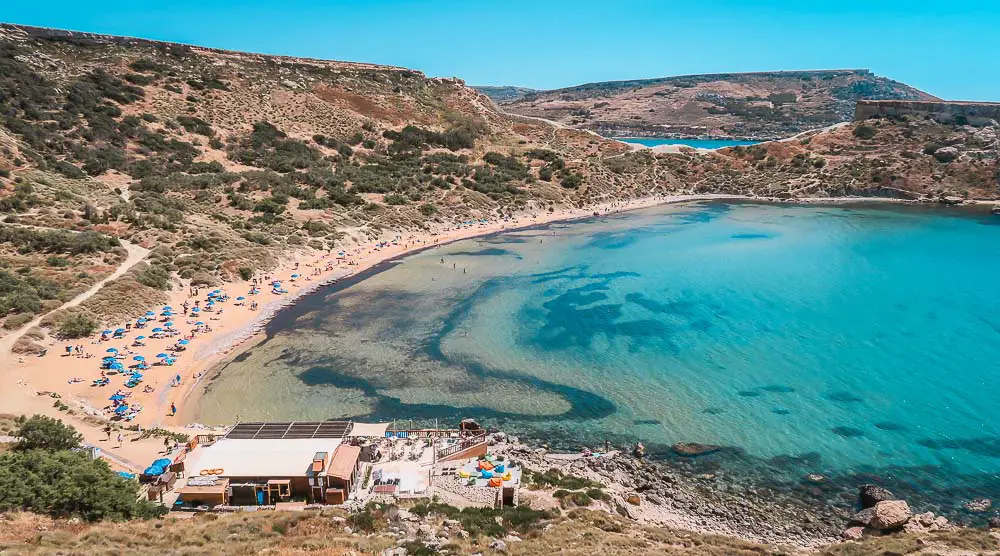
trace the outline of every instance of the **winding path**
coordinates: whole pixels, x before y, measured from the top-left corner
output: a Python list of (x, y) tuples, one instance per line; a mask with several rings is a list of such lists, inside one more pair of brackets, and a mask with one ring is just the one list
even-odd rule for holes
[(22, 336), (34, 327), (39, 325), (46, 316), (56, 311), (80, 305), (96, 293), (107, 283), (121, 276), (146, 257), (150, 250), (123, 240), (119, 241), (128, 253), (126, 258), (113, 273), (96, 283), (92, 287), (76, 296), (59, 307), (48, 312), (40, 315), (18, 329), (1, 338), (0, 339), (0, 354), (6, 354)]

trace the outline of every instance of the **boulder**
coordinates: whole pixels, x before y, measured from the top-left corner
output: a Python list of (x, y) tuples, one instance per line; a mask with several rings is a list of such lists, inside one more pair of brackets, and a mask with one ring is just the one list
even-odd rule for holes
[(867, 508), (874, 507), (878, 502), (883, 501), (892, 500), (896, 498), (891, 491), (880, 486), (869, 484), (859, 486), (859, 496), (862, 508)]
[(964, 506), (968, 511), (980, 513), (988, 511), (992, 506), (992, 501), (987, 498), (976, 498), (964, 504)]
[(874, 507), (866, 508), (855, 514), (849, 519), (852, 524), (859, 524), (864, 526), (868, 526), (874, 516)]
[(960, 151), (956, 147), (948, 146), (937, 149), (934, 153), (934, 157), (941, 162), (949, 162), (958, 158), (960, 153)]
[(499, 552), (507, 552), (507, 545), (504, 541), (499, 539), (495, 539), (488, 545), (490, 549), (495, 550)]
[(913, 514), (906, 502), (901, 500), (888, 500), (878, 502), (874, 507), (874, 514), (869, 524), (873, 528), (880, 530), (894, 529), (903, 526)]
[(626, 501), (630, 504), (636, 506), (640, 505), (641, 504), (641, 500), (640, 496), (636, 494), (632, 494), (627, 497)]
[(678, 455), (690, 457), (705, 455), (715, 452), (721, 449), (721, 446), (696, 443), (679, 442), (673, 445), (672, 448)]
[(864, 528), (859, 526), (854, 526), (856, 527), (851, 527), (843, 531), (841, 535), (845, 540), (860, 540), (864, 533)]
[(419, 536), (425, 538), (429, 538), (434, 536), (434, 530), (432, 526), (428, 524), (421, 524), (418, 528), (417, 532)]
[(647, 494), (646, 497), (648, 501), (656, 505), (663, 505), (663, 499), (658, 496), (654, 494)]
[(994, 516), (989, 519), (988, 526), (989, 529), (1000, 529), (1000, 516)]
[(985, 127), (976, 131), (973, 135), (974, 139), (981, 143), (989, 145), (996, 142), (997, 138), (997, 134), (993, 127)]

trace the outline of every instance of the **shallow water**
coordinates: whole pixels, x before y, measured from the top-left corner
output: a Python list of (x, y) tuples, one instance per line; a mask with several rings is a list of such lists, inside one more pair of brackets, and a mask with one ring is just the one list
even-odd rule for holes
[(696, 148), (715, 150), (726, 147), (739, 146), (747, 146), (759, 143), (759, 141), (736, 140), (726, 139), (681, 139), (659, 138), (617, 138), (617, 140), (629, 143), (635, 143), (650, 147), (665, 145), (681, 145)]
[(672, 206), (460, 242), (415, 254), (364, 280), (320, 291), (271, 322), (267, 340), (224, 368), (207, 391), (197, 417), (203, 422), (338, 418), (443, 420), (474, 417), (566, 446), (644, 440), (662, 455), (673, 442), (689, 441), (730, 446), (749, 472), (793, 476), (810, 471), (854, 479), (873, 476), (951, 507), (975, 493), (999, 496), (1000, 450), (1000, 294), (1000, 218), (917, 208), (827, 207), (704, 203)]

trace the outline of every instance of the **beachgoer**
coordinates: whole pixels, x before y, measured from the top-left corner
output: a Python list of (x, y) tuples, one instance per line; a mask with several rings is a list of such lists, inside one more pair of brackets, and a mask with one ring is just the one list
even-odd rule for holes
[(110, 441), (112, 429), (110, 425), (107, 425), (104, 430), (107, 436), (106, 440)]
[(169, 437), (165, 437), (164, 440), (164, 451), (165, 453), (170, 451), (170, 441)]
[(170, 407), (170, 416), (172, 416), (176, 415), (177, 410), (175, 405), (174, 402), (171, 402)]
[(119, 432), (117, 436), (117, 446), (120, 448), (122, 445), (123, 440), (123, 436), (121, 432)]

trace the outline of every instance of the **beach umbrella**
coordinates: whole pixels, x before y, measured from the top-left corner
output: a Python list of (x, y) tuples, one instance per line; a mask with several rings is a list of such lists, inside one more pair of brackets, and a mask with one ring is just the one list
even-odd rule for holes
[(200, 312), (200, 308), (196, 307), (194, 307), (191, 311), (194, 313)]
[(133, 360), (138, 361), (144, 361), (146, 357), (139, 355), (133, 357)]
[(122, 414), (126, 412), (128, 410), (128, 406), (124, 404), (115, 408), (114, 413), (118, 414)]
[(291, 277), (293, 278), (297, 278), (301, 275), (297, 274), (292, 274)]
[(163, 332), (163, 329), (159, 327), (157, 327), (152, 329), (153, 332)]
[(110, 330), (104, 330), (103, 332), (102, 330), (102, 335), (105, 335), (110, 334), (113, 332)]
[(139, 318), (138, 320), (137, 318), (137, 323), (142, 324), (146, 323), (147, 321), (147, 319), (143, 318)]
[(245, 299), (245, 297), (243, 296), (239, 296), (235, 299), (238, 301), (246, 300)]
[(168, 358), (169, 356), (168, 354), (164, 353), (160, 353), (155, 356), (158, 358)]
[(148, 311), (144, 314), (147, 316), (155, 316), (155, 312), (153, 311)]
[(173, 310), (171, 306), (164, 306), (163, 309), (165, 311), (171, 311)]
[(174, 325), (173, 321), (168, 321), (163, 325), (169, 327)]
[(111, 353), (117, 353), (119, 350), (116, 348), (111, 347), (113, 348), (107, 348), (106, 352)]
[(110, 402), (111, 401), (120, 401), (126, 398), (121, 394), (116, 393), (109, 397)]
[(168, 311), (163, 311), (165, 312), (161, 313), (161, 316), (165, 317), (169, 317), (173, 315), (173, 313)]
[(189, 344), (189, 341), (185, 339), (182, 339), (177, 342), (178, 345), (185, 345)]
[(134, 338), (137, 340), (142, 340), (146, 338), (146, 337), (141, 335)]
[(110, 369), (115, 370), (121, 370), (125, 367), (119, 362), (114, 362), (110, 367)]
[(205, 325), (205, 323), (201, 321), (199, 321), (194, 324), (197, 326), (201, 326)]
[(119, 328), (115, 330), (115, 332), (116, 334), (125, 332), (125, 329), (123, 328)]

